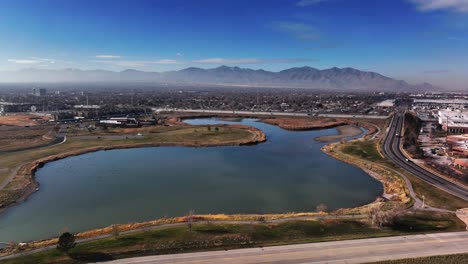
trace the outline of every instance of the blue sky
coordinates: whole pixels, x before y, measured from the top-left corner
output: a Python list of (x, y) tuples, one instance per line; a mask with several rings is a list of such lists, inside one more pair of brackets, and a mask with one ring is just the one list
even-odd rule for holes
[(305, 65), (319, 68), (340, 67), (350, 67), (382, 73), (389, 76), (415, 82), (427, 81), (447, 87), (462, 88), (468, 81), (468, 0), (252, 0), (127, 0), (1, 0), (0, 5), (0, 70), (13, 70), (32, 67), (54, 69), (69, 68), (122, 70), (130, 68), (151, 71), (175, 70), (192, 66), (208, 68), (224, 65), (266, 69), (275, 71)]

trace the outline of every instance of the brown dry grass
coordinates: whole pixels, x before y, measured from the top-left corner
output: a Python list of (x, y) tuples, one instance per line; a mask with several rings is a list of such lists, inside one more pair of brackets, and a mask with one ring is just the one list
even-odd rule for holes
[(14, 126), (8, 126), (0, 127), (0, 151), (15, 149), (43, 144), (49, 142), (53, 140), (55, 135), (54, 131), (53, 126), (44, 126), (32, 126), (28, 127)]
[[(76, 234), (76, 239), (82, 239), (93, 238), (113, 234), (117, 229), (119, 233), (139, 230), (166, 225), (174, 224), (187, 223), (188, 220), (186, 216), (181, 217), (167, 218), (163, 218), (149, 221), (124, 224), (118, 224), (96, 229), (80, 232)], [(224, 221), (222, 222), (230, 221), (242, 223), (243, 222), (250, 222), (263, 221), (304, 217), (314, 217), (326, 215), (328, 213), (320, 213), (313, 212), (309, 213), (295, 213), (273, 214), (233, 214), (235, 215), (221, 214), (193, 215), (192, 217), (193, 221), (197, 222)], [(28, 243), (28, 248), (31, 249), (44, 247), (57, 244), (59, 238), (54, 238), (45, 240), (35, 241)]]
[(336, 128), (339, 133), (336, 135), (329, 135), (321, 136), (314, 139), (321, 142), (334, 142), (349, 137), (353, 137), (357, 136), (363, 132), (361, 129), (355, 126), (350, 125), (346, 125), (344, 126), (340, 126)]
[(311, 130), (316, 129), (329, 128), (348, 124), (348, 122), (344, 120), (340, 119), (326, 118), (299, 118), (281, 117), (276, 118), (266, 118), (261, 120), (262, 122), (273, 125), (276, 125), (284, 129), (291, 130)]
[[(17, 115), (12, 115), (0, 116), (0, 125), (15, 126), (34, 126), (39, 124), (41, 120), (44, 121), (48, 121), (49, 119), (48, 117), (26, 114), (19, 114)], [(38, 121), (35, 119), (39, 119)]]

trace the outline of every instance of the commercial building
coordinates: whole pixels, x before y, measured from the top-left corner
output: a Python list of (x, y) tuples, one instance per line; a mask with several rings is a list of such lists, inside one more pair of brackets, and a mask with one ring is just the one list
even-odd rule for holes
[(468, 111), (458, 110), (452, 110), (448, 109), (450, 110), (442, 110), (438, 111), (438, 121), (440, 125), (442, 125), (443, 130), (447, 131), (451, 133), (455, 133), (464, 134), (468, 133)]
[(118, 127), (136, 127), (140, 126), (140, 125), (139, 121), (135, 118), (123, 117), (112, 117), (112, 118), (104, 120), (101, 120), (99, 121), (99, 125), (105, 126)]
[(45, 88), (38, 88), (34, 87), (32, 90), (32, 94), (35, 96), (45, 96), (47, 92)]
[(468, 109), (468, 100), (462, 99), (414, 99), (413, 102), (413, 109), (423, 109), (427, 110), (434, 109), (448, 109), (448, 108), (456, 110), (461, 110)]

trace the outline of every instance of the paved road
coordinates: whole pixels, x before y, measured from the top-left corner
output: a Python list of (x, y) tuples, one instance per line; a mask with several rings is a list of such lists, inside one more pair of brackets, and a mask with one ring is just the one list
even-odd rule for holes
[[(273, 112), (251, 111), (237, 111), (217, 110), (213, 110), (191, 109), (170, 109), (175, 112), (198, 113), (226, 114), (254, 115), (280, 116), (290, 116), (305, 117), (316, 116), (313, 114), (304, 113), (286, 112)], [(318, 114), (317, 116), (321, 117), (344, 118), (357, 118), (378, 119), (386, 119), (389, 117), (387, 116), (361, 115), (337, 114)]]
[[(67, 127), (68, 126), (62, 125), (59, 130), (54, 140), (50, 142), (38, 145), (34, 145), (32, 146), (9, 150), (0, 151), (0, 154), (6, 154), (24, 151), (29, 150), (38, 149), (58, 145), (66, 142), (67, 138), (66, 139)], [(18, 170), (25, 164), (21, 164), (12, 170), (7, 178), (1, 182), (0, 183), (0, 190), (2, 189), (10, 183), (16, 175)]]
[(389, 130), (385, 139), (382, 149), (385, 155), (397, 165), (421, 179), (433, 185), (438, 188), (457, 196), (468, 201), (468, 189), (453, 182), (443, 178), (425, 169), (410, 161), (406, 161), (406, 156), (400, 151), (400, 144), (401, 138), (395, 134), (401, 135), (401, 133), (404, 121), (404, 115), (398, 112), (394, 117), (389, 128)]
[(56, 136), (52, 141), (42, 144), (25, 147), (17, 149), (6, 150), (0, 151), (0, 154), (5, 154), (19, 152), (23, 151), (36, 149), (53, 146), (56, 145), (63, 143), (66, 141), (66, 135), (67, 129), (65, 125), (62, 125), (59, 129), (59, 130)]
[(142, 264), (156, 263), (161, 264), (169, 263), (173, 264), (182, 263), (188, 264), (193, 263), (223, 263), (238, 264), (261, 263), (265, 264), (272, 263), (295, 264), (318, 263), (361, 263), (387, 260), (450, 254), (468, 253), (468, 232), (457, 232), (455, 233), (446, 233), (393, 237), (355, 240), (302, 244), (270, 247), (194, 253), (178, 254), (131, 258), (112, 261), (105, 263), (112, 264), (137, 263)]

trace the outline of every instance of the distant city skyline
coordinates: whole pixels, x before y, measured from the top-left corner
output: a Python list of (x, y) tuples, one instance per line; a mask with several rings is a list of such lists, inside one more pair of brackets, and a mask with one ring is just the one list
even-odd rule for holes
[(50, 69), (76, 68), (86, 70), (100, 69), (118, 71), (129, 69), (160, 72), (191, 67), (211, 68), (223, 65), (275, 71), (293, 67), (308, 66), (321, 69), (335, 67), (351, 67), (367, 71), (372, 71), (414, 83), (428, 82), (446, 88), (463, 89), (468, 81), (468, 0), (398, 0), (392, 1), (346, 0), (222, 1), (208, 0), (194, 1), (172, 0), (102, 0), (98, 1), (40, 0), (5, 0), (0, 2), (0, 71), (9, 71), (27, 68)]

